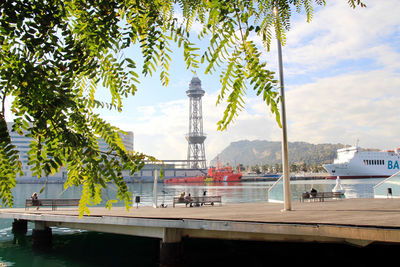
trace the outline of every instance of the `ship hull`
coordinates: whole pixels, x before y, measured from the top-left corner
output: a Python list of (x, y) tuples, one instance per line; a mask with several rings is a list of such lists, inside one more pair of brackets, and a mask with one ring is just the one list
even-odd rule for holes
[(166, 184), (175, 183), (204, 183), (205, 177), (200, 176), (196, 176), (194, 177), (176, 177), (164, 179), (164, 183)]
[(366, 175), (362, 176), (353, 175), (353, 176), (328, 176), (324, 179), (332, 180), (336, 180), (339, 177), (341, 179), (363, 179), (380, 178), (387, 178), (391, 176), (385, 175), (380, 175), (364, 176)]

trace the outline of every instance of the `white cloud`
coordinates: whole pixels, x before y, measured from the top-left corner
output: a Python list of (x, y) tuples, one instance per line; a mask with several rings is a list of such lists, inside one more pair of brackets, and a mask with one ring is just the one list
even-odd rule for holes
[(204, 129), (208, 136), (206, 140), (206, 152), (209, 161), (213, 158), (232, 142), (245, 139), (252, 140), (259, 139), (278, 140), (279, 136), (278, 127), (273, 116), (271, 116), (260, 99), (254, 99), (252, 98), (246, 99), (246, 110), (243, 110), (225, 131), (217, 131), (217, 122), (223, 117), (224, 107), (222, 104), (215, 108), (215, 104), (217, 99), (217, 93), (205, 96), (203, 104), (204, 120)]
[[(174, 101), (166, 102), (151, 106), (146, 106), (139, 108), (139, 113), (148, 110), (153, 114), (151, 116), (143, 115), (146, 119), (142, 119), (140, 114), (136, 120), (133, 116), (129, 118), (121, 116), (119, 120), (113, 119), (113, 123), (122, 129), (133, 131), (134, 135), (135, 150), (151, 155), (155, 156), (160, 159), (186, 159), (188, 145), (184, 135), (188, 132), (189, 118), (189, 98)], [(258, 139), (278, 140), (280, 135), (278, 128), (273, 116), (269, 115), (264, 104), (257, 99), (248, 99), (247, 104), (252, 113), (245, 110), (239, 116), (230, 126), (225, 132), (217, 131), (217, 123), (222, 117), (224, 109), (222, 105), (216, 106), (217, 93), (207, 94), (202, 98), (203, 114), (203, 124), (204, 132), (207, 136), (205, 143), (206, 157), (208, 161), (214, 158), (217, 154), (234, 141), (245, 139), (253, 140)]]
[[(136, 116), (131, 116), (128, 118), (121, 117), (119, 121), (114, 121), (114, 124), (122, 129), (132, 131), (134, 132), (134, 142), (135, 150), (151, 155), (155, 156), (161, 159), (183, 159), (182, 148), (180, 140), (184, 141), (184, 138), (186, 126), (184, 123), (187, 118), (187, 110), (185, 101), (180, 100), (156, 104), (152, 106), (145, 106), (139, 107)], [(146, 114), (145, 111), (150, 111), (151, 114)]]
[[(202, 32), (203, 28), (202, 24), (195, 20), (196, 21), (192, 21), (190, 29), (190, 31), (196, 34), (198, 34)], [(178, 21), (178, 23), (183, 24), (185, 27), (188, 20), (184, 19), (183, 14), (179, 9), (179, 11), (175, 10), (174, 15), (174, 19), (175, 17)]]
[[(321, 71), (337, 65), (345, 60), (350, 61), (366, 59), (376, 62), (377, 66), (382, 65), (386, 67), (399, 68), (400, 64), (398, 51), (400, 24), (400, 6), (396, 0), (389, 1), (368, 1), (367, 8), (350, 9), (346, 1), (329, 1), (326, 6), (315, 13), (312, 22), (308, 24), (304, 15), (298, 15), (292, 23), (292, 28), (287, 34), (287, 42), (283, 49), (283, 58), (286, 76), (302, 75), (308, 75), (312, 72)], [(277, 69), (276, 48), (276, 41), (272, 40), (271, 53), (264, 53), (265, 58), (272, 69)], [(253, 37), (256, 42), (261, 46), (261, 38)], [(390, 43), (394, 39), (396, 43)]]
[(400, 83), (400, 78), (394, 73), (388, 73), (384, 71), (371, 71), (371, 72), (343, 75), (317, 80), (316, 82), (299, 86), (288, 92), (287, 96), (288, 106), (288, 117), (290, 121), (289, 135), (292, 139), (313, 142), (330, 142), (335, 143), (339, 142), (353, 144), (358, 137), (360, 140), (360, 144), (366, 147), (389, 148), (395, 146), (398, 142), (398, 134), (400, 126), (397, 122), (399, 117), (399, 111), (398, 104), (400, 100), (400, 91), (397, 89)]
[(141, 106), (137, 108), (138, 112), (142, 115), (139, 116), (139, 120), (147, 120), (151, 119), (152, 115), (154, 115), (156, 111), (155, 107), (153, 106)]
[[(400, 17), (395, 14), (400, 14), (400, 7), (397, 1), (370, 1), (367, 8), (360, 8), (352, 9), (348, 7), (346, 1), (329, 1), (327, 6), (316, 13), (313, 21), (309, 23), (298, 21), (294, 24), (293, 30), (288, 33), (288, 39), (287, 50), (285, 47), (285, 61), (292, 63), (302, 64), (303, 66), (312, 70), (329, 67), (343, 60), (366, 58), (370, 58), (378, 61), (387, 54), (384, 51), (390, 51), (390, 44), (383, 44), (383, 40), (394, 33), (399, 30), (400, 21)], [(384, 52), (376, 54), (378, 47)]]

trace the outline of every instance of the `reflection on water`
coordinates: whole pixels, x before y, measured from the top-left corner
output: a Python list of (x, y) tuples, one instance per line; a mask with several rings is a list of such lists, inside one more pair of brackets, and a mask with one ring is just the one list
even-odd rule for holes
[[(133, 252), (132, 247), (139, 252), (135, 257), (147, 265), (157, 265), (152, 256), (153, 250), (144, 250), (141, 244), (148, 242), (150, 247), (157, 247), (158, 243), (154, 241), (89, 232), (64, 228), (53, 228), (53, 234), (57, 236), (55, 246), (51, 253), (44, 254), (32, 250), (30, 237), (34, 225), (28, 222), (28, 232), (26, 237), (15, 237), (11, 232), (12, 220), (0, 219), (0, 265), (4, 263), (7, 266), (113, 266), (113, 262), (108, 257), (98, 260), (94, 258), (101, 254), (94, 252), (106, 248), (110, 250), (103, 255), (126, 255)], [(266, 202), (268, 189), (272, 186), (274, 182), (247, 182), (243, 183), (192, 184), (158, 185), (158, 204), (164, 203), (170, 206), (173, 197), (178, 195), (183, 191), (194, 196), (202, 196), (205, 190), (207, 195), (221, 195), (223, 203), (256, 202)], [(342, 186), (345, 191), (346, 198), (373, 198), (373, 187), (384, 179), (362, 179), (360, 180), (342, 180)], [(315, 187), (318, 191), (331, 191), (335, 185), (335, 180), (309, 180), (307, 181), (291, 181), (291, 190), (294, 201), (298, 200), (302, 193), (310, 190), (311, 186)], [(64, 190), (63, 184), (48, 184), (38, 198), (79, 198), (81, 193), (80, 188), (71, 188)], [(40, 192), (42, 185), (38, 184), (18, 184), (13, 190), (15, 207), (24, 207), (26, 198), (30, 198), (32, 192)], [(141, 205), (152, 206), (153, 184), (148, 183), (128, 184), (133, 196), (140, 196)], [(116, 198), (116, 187), (110, 186), (103, 191), (103, 206), (107, 200)], [(128, 257), (118, 259), (117, 263), (130, 265), (132, 262), (123, 260)], [(118, 246), (118, 240), (123, 244), (130, 244), (127, 251), (124, 246)], [(111, 249), (108, 243), (115, 239), (117, 243)], [(73, 253), (68, 253), (71, 245), (76, 246)], [(89, 251), (87, 250), (96, 242), (96, 247)], [(118, 203), (114, 205), (122, 207), (123, 203)], [(83, 255), (80, 251), (86, 251)]]

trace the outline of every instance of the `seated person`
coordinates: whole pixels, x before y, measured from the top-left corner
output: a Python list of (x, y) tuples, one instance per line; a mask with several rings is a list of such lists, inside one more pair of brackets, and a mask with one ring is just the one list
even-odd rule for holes
[(306, 192), (302, 193), (302, 197), (303, 199), (307, 199), (310, 198), (310, 194), (311, 193)]
[(185, 192), (182, 192), (178, 197), (179, 201), (182, 202), (184, 201), (185, 196)]
[(39, 209), (39, 203), (38, 196), (36, 192), (34, 192), (31, 197), (32, 205), (33, 206), (37, 206), (37, 209)]
[(314, 188), (312, 188), (310, 192), (310, 196), (312, 197), (316, 197), (317, 193), (317, 190)]
[(192, 208), (192, 203), (189, 202), (193, 201), (192, 200), (190, 192), (185, 198), (186, 205), (190, 203), (190, 208), (191, 206)]

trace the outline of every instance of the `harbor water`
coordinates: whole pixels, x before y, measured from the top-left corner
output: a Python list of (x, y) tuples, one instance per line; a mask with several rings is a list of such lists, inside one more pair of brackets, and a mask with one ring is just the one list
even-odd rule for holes
[[(28, 223), (28, 232), (26, 236), (14, 236), (11, 232), (12, 220), (0, 219), (0, 266), (38, 266), (42, 267), (49, 266), (158, 266), (158, 260), (157, 256), (159, 245), (159, 240), (155, 239), (126, 236), (83, 231), (77, 229), (53, 228), (53, 245), (51, 249), (46, 251), (33, 249), (31, 245), (31, 235), (33, 224)], [(199, 185), (187, 184), (166, 185), (158, 184), (158, 205), (163, 204), (172, 209), (172, 198), (183, 191), (194, 196), (202, 195), (206, 191), (206, 195), (221, 195), (224, 203), (253, 202), (267, 202), (267, 192), (274, 182), (244, 182), (228, 184), (203, 184)], [(354, 179), (350, 180), (342, 180), (342, 186), (345, 191), (346, 198), (373, 198), (373, 187), (384, 179)], [(331, 191), (335, 185), (335, 180), (308, 180), (304, 181), (291, 181), (291, 188), (293, 201), (299, 198), (302, 192), (309, 191), (312, 186), (319, 191)], [(202, 241), (194, 242), (186, 239), (186, 246), (194, 249), (185, 251), (186, 262), (201, 262), (213, 259), (213, 256), (205, 256), (202, 252), (222, 245), (220, 240), (212, 245), (203, 246)], [(81, 193), (79, 188), (64, 189), (62, 184), (48, 184), (38, 198), (79, 198)], [(24, 207), (25, 199), (29, 198), (33, 192), (40, 192), (43, 185), (39, 184), (17, 184), (13, 191), (15, 199), (14, 207)], [(138, 184), (129, 184), (133, 196), (140, 196), (140, 206), (151, 206), (153, 197), (153, 185), (149, 183)], [(237, 257), (246, 252), (239, 243), (226, 243), (222, 243), (227, 249), (226, 253), (231, 253)], [(116, 189), (111, 186), (103, 192), (104, 202), (115, 197)], [(246, 244), (247, 249), (252, 251), (263, 250), (260, 245), (254, 244), (250, 245)], [(255, 262), (255, 266), (266, 266), (259, 262)], [(217, 261), (221, 255), (215, 254), (214, 257)], [(198, 208), (200, 213), (202, 208)]]

